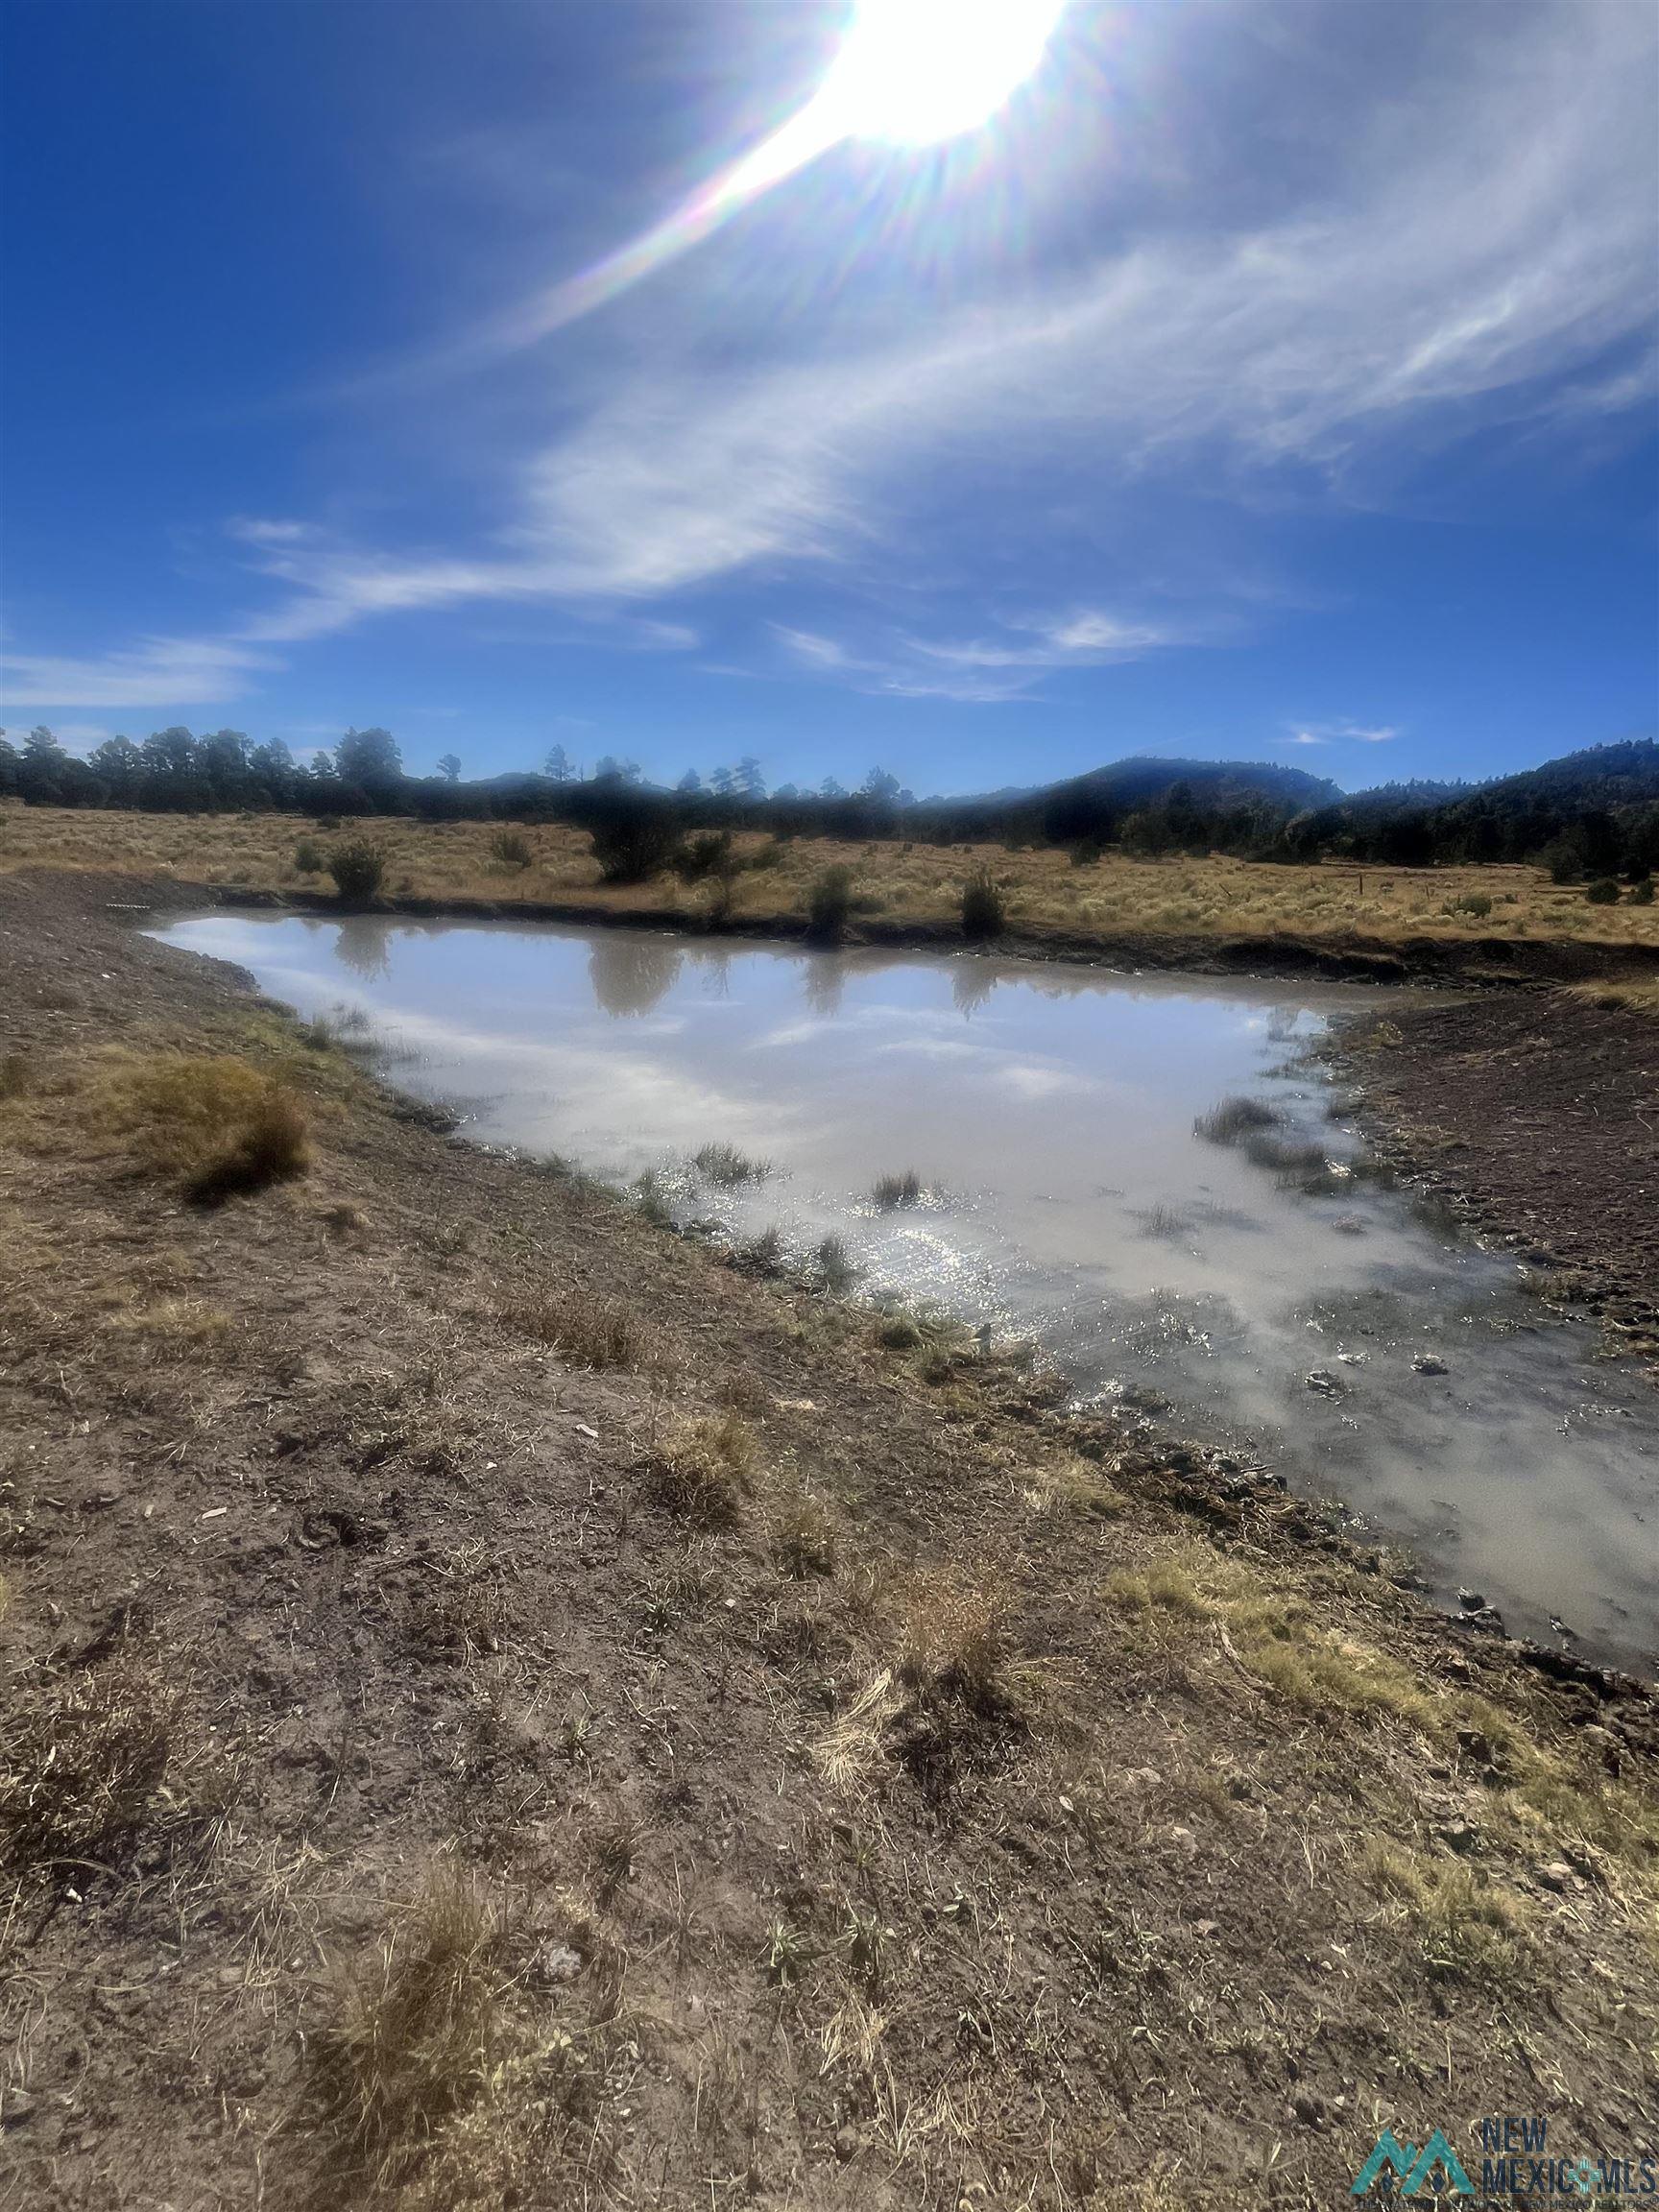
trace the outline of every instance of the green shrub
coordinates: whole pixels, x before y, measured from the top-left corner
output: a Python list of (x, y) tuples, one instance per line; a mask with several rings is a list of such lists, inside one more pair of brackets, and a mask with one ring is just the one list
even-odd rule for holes
[(673, 866), (681, 881), (689, 885), (727, 873), (733, 867), (731, 831), (701, 831), (685, 842), (674, 855)]
[(1594, 880), (1586, 887), (1585, 896), (1587, 902), (1599, 905), (1616, 904), (1620, 898), (1620, 888), (1617, 881), (1610, 878), (1602, 878)]
[(342, 900), (357, 901), (372, 899), (380, 891), (389, 860), (384, 847), (366, 835), (356, 835), (335, 846), (327, 856), (327, 867)]
[(638, 883), (661, 872), (672, 860), (678, 841), (672, 815), (669, 810), (640, 804), (595, 823), (591, 830), (591, 848), (605, 882)]
[(530, 841), (522, 830), (505, 826), (496, 830), (491, 840), (490, 850), (493, 859), (500, 865), (519, 869), (529, 868), (534, 858), (534, 851)]
[(1493, 900), (1483, 893), (1465, 893), (1450, 901), (1445, 910), (1450, 915), (1466, 915), (1483, 920), (1492, 911)]
[(961, 921), (964, 937), (970, 942), (987, 942), (1005, 933), (1007, 920), (1005, 901), (1001, 887), (987, 868), (982, 867), (968, 878), (961, 891)]
[(816, 1279), (819, 1286), (830, 1295), (838, 1295), (850, 1288), (857, 1277), (859, 1270), (850, 1257), (845, 1242), (839, 1236), (832, 1234), (826, 1237), (817, 1247), (814, 1255)]
[(1629, 894), (1629, 903), (1647, 905), (1654, 902), (1654, 884), (1651, 877), (1647, 877), (1637, 881), (1632, 887)]
[(324, 848), (313, 837), (302, 837), (295, 848), (293, 864), (297, 872), (303, 874), (322, 874), (328, 863)]
[(807, 938), (814, 944), (835, 944), (844, 936), (853, 906), (852, 871), (842, 864), (824, 870), (811, 886), (808, 901)]

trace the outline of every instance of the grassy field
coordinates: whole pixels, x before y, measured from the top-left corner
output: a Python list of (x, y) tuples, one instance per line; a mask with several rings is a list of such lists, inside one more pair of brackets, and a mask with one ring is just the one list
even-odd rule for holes
[[(800, 840), (781, 844), (758, 835), (736, 841), (742, 868), (731, 889), (731, 913), (737, 922), (801, 924), (813, 881), (833, 865), (853, 871), (855, 923), (954, 928), (963, 881), (984, 864), (1004, 886), (1010, 929), (1018, 935), (1104, 941), (1141, 934), (1194, 939), (1281, 934), (1322, 941), (1507, 938), (1659, 948), (1659, 904), (1591, 905), (1581, 886), (1555, 886), (1543, 870), (1521, 866), (1410, 869), (1335, 864), (1303, 867), (1262, 865), (1220, 856), (1138, 860), (1115, 854), (1078, 868), (1065, 852)], [(298, 863), (321, 858), (350, 830), (325, 831), (308, 818), (261, 815), (178, 816), (12, 806), (0, 810), (0, 870), (32, 864), (171, 874), (186, 881), (272, 892), (331, 892), (328, 875)], [(709, 919), (714, 887), (682, 885), (672, 873), (628, 888), (603, 885), (586, 833), (557, 824), (516, 830), (525, 860), (498, 857), (499, 827), (484, 823), (428, 824), (392, 817), (362, 826), (388, 853), (385, 890), (393, 896), (517, 903), (581, 902), (624, 913), (682, 911), (690, 922)]]
[(735, 2204), (912, 2212), (1182, 2212), (1338, 2203), (1384, 2126), (1415, 2143), (1440, 2125), (1476, 2173), (1482, 2114), (1541, 2111), (1573, 2151), (1636, 2152), (1659, 2122), (1659, 1714), (1641, 1691), (1549, 1681), (1499, 1641), (1451, 1629), (1323, 1513), (1170, 1436), (1063, 1412), (1060, 1392), (1011, 1354), (745, 1271), (573, 1176), (534, 1171), (415, 1126), (339, 1046), (249, 999), (227, 974), (124, 930), (98, 883), (0, 878), (0, 2203), (100, 2212), (116, 2203), (290, 2212), (691, 2212)]

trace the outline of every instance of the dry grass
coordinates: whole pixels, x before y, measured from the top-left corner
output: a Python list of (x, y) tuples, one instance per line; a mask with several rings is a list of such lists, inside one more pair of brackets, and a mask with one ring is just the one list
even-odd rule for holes
[(448, 2120), (476, 2098), (486, 2083), (501, 2033), (500, 1921), (478, 1888), (450, 1863), (442, 1863), (414, 1903), (397, 1914), (372, 1955), (340, 1976), (331, 2017), (312, 2036), (310, 2058), (311, 2115), (328, 2141), (338, 2167), (380, 2192), (404, 2181), (421, 2162)]
[(724, 1142), (709, 1142), (694, 1155), (694, 1166), (706, 1179), (722, 1188), (736, 1188), (745, 1183), (763, 1180), (771, 1171), (768, 1162), (745, 1154), (733, 1145)]
[(1430, 1858), (1380, 1837), (1363, 1845), (1358, 1862), (1360, 1878), (1383, 1898), (1388, 1916), (1410, 1929), (1425, 1965), (1435, 1976), (1453, 1979), (1502, 1981), (1521, 1964), (1527, 1919), (1521, 1899), (1460, 1861)]
[(523, 1334), (556, 1353), (566, 1363), (592, 1369), (637, 1369), (649, 1361), (648, 1335), (637, 1310), (621, 1298), (573, 1290), (547, 1294), (510, 1310), (509, 1318)]
[(835, 1564), (837, 1541), (836, 1524), (827, 1505), (816, 1494), (804, 1488), (787, 1497), (781, 1505), (772, 1524), (772, 1551), (785, 1574), (793, 1579), (802, 1580), (832, 1574)]
[(706, 1526), (730, 1526), (737, 1520), (758, 1460), (758, 1445), (754, 1430), (737, 1412), (717, 1414), (682, 1415), (674, 1418), (647, 1454), (645, 1463), (650, 1494), (670, 1510)]
[(1100, 1468), (1090, 1460), (1074, 1456), (1053, 1464), (1031, 1468), (1024, 1498), (1034, 1511), (1071, 1514), (1087, 1520), (1105, 1521), (1116, 1519), (1127, 1509), (1128, 1501), (1111, 1482)]
[(241, 1057), (161, 1053), (122, 1067), (110, 1077), (103, 1103), (108, 1123), (127, 1138), (140, 1169), (177, 1184), (191, 1198), (209, 1205), (303, 1173), (311, 1156), (305, 1106), (287, 1083)]
[(420, 1647), (438, 1654), (468, 1660), (500, 1650), (509, 1621), (509, 1606), (500, 1572), (478, 1545), (461, 1546), (447, 1565), (432, 1565), (433, 1585), (411, 1601), (409, 1616), (410, 1634)]
[(155, 1826), (176, 1831), (223, 1810), (234, 1787), (234, 1770), (210, 1743), (193, 1737), (184, 1721), (187, 1682), (177, 1665), (167, 1667), (154, 1650), (124, 1645), (91, 1664), (50, 1681), (33, 1696), (17, 1697), (0, 1727), (0, 1863), (23, 1880), (65, 1880), (108, 1869)]
[(872, 1192), (873, 1201), (878, 1210), (885, 1212), (918, 1204), (925, 1193), (920, 1176), (912, 1169), (899, 1173), (883, 1175), (877, 1180)]
[(1626, 981), (1614, 978), (1604, 978), (1569, 986), (1571, 993), (1604, 1010), (1620, 1009), (1659, 1016), (1659, 980)]
[(1028, 1735), (1041, 1702), (1042, 1670), (1019, 1648), (1010, 1590), (990, 1571), (973, 1576), (957, 1569), (920, 1574), (911, 1583), (902, 1611), (894, 1673), (905, 1695), (890, 1723), (889, 1742), (901, 1764), (931, 1796), (947, 1793), (962, 1768)]
[[(733, 839), (733, 855), (743, 870), (745, 919), (805, 926), (815, 885), (829, 871), (847, 870), (849, 914), (960, 932), (963, 880), (989, 866), (1005, 891), (1009, 926), (1104, 939), (1140, 930), (1190, 937), (1268, 935), (1470, 940), (1486, 934), (1659, 946), (1659, 905), (1591, 906), (1579, 886), (1555, 886), (1544, 870), (1521, 865), (1412, 869), (1346, 863), (1285, 867), (1224, 857), (1136, 859), (1114, 852), (1081, 868), (1062, 850), (1007, 854), (998, 847), (867, 846), (823, 839), (774, 840), (755, 833)], [(316, 833), (309, 818), (267, 815), (169, 816), (43, 808), (8, 808), (0, 816), (0, 868), (40, 864), (173, 874), (182, 880), (269, 890), (316, 887), (317, 878), (296, 866), (297, 847)], [(704, 892), (665, 875), (639, 886), (604, 886), (586, 833), (558, 824), (515, 830), (531, 856), (507, 868), (493, 849), (500, 827), (487, 823), (429, 824), (389, 817), (372, 825), (386, 858), (385, 888), (396, 894), (500, 902), (584, 901), (622, 913), (673, 906), (693, 919), (706, 916)], [(754, 855), (776, 853), (776, 864), (754, 868)]]
[(1110, 1605), (1138, 1625), (1144, 1639), (1174, 1651), (1191, 1650), (1193, 1626), (1210, 1623), (1226, 1658), (1265, 1693), (1332, 1723), (1386, 1715), (1424, 1726), (1444, 1724), (1451, 1709), (1442, 1709), (1413, 1672), (1391, 1657), (1321, 1623), (1305, 1599), (1278, 1593), (1210, 1547), (1194, 1545), (1144, 1568), (1116, 1572), (1102, 1583), (1102, 1596)]

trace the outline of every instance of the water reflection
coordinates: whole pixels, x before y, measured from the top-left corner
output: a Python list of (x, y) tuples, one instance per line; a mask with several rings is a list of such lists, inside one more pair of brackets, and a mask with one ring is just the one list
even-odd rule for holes
[[(657, 1169), (686, 1211), (805, 1254), (830, 1232), (844, 1238), (867, 1281), (1045, 1340), (1080, 1391), (1130, 1418), (1150, 1386), (1190, 1431), (1226, 1439), (1308, 1489), (1336, 1493), (1421, 1550), (1445, 1588), (1480, 1587), (1517, 1625), (1547, 1635), (1554, 1612), (1594, 1647), (1637, 1663), (1659, 1642), (1659, 1466), (1652, 1393), (1617, 1362), (1593, 1362), (1587, 1333), (1546, 1323), (1507, 1264), (1461, 1243), (1447, 1219), (1353, 1173), (1282, 1173), (1194, 1134), (1193, 1119), (1229, 1093), (1268, 1102), (1290, 1159), (1352, 1150), (1320, 1081), (1296, 1056), (1329, 1012), (1376, 1002), (1364, 989), (1106, 973), (977, 957), (785, 950), (636, 931), (213, 918), (169, 930), (170, 940), (238, 961), (306, 1015), (353, 1004), (397, 1054), (390, 1078), (432, 1097), (470, 1100), (477, 1136), (560, 1153), (621, 1184)], [(731, 1190), (706, 1184), (688, 1163), (710, 1141), (772, 1162), (770, 1176)], [(878, 1178), (913, 1171), (932, 1196), (884, 1213), (872, 1199)]]
[(639, 1017), (653, 1012), (678, 981), (684, 954), (674, 938), (609, 929), (594, 936), (589, 950), (589, 973), (595, 1002), (613, 1018)]
[(833, 950), (806, 956), (803, 965), (803, 989), (806, 1009), (818, 1020), (832, 1021), (841, 1011), (849, 974), (849, 963), (846, 955)]
[(335, 954), (342, 965), (362, 982), (380, 983), (389, 976), (393, 923), (387, 918), (363, 915), (349, 917), (332, 926), (336, 931)]

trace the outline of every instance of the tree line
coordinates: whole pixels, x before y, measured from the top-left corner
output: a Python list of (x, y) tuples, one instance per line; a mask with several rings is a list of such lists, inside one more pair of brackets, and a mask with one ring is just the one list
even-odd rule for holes
[(694, 836), (748, 828), (792, 836), (1064, 847), (1082, 864), (1111, 849), (1137, 854), (1221, 852), (1258, 860), (1304, 862), (1332, 857), (1400, 866), (1534, 860), (1562, 879), (1647, 877), (1659, 864), (1659, 745), (1647, 738), (1589, 749), (1484, 784), (1397, 783), (1348, 795), (1324, 780), (1270, 763), (1197, 763), (1136, 757), (1040, 790), (920, 800), (879, 766), (850, 790), (831, 777), (811, 790), (787, 782), (770, 791), (755, 756), (705, 775), (692, 768), (671, 788), (647, 783), (637, 762), (606, 754), (589, 769), (555, 744), (539, 771), (465, 781), (459, 756), (445, 755), (434, 777), (410, 776), (390, 730), (349, 730), (334, 748), (298, 761), (287, 745), (227, 729), (197, 734), (175, 725), (139, 742), (113, 736), (82, 759), (40, 726), (17, 742), (0, 731), (0, 796), (31, 805), (127, 808), (165, 812), (276, 811), (327, 819), (397, 814), (437, 820), (565, 821), (589, 830), (608, 871), (634, 877), (666, 864)]

